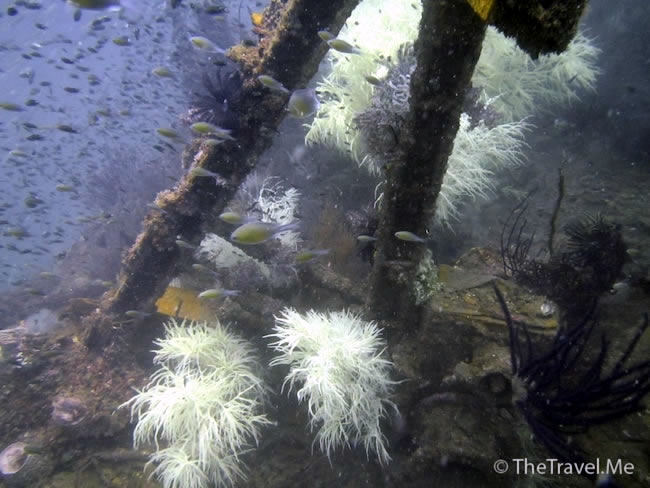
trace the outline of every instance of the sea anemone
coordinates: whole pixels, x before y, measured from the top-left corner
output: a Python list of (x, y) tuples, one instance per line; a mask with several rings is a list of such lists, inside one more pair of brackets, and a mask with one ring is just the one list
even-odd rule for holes
[[(249, 448), (251, 441), (259, 441), (259, 427), (271, 423), (261, 411), (267, 390), (258, 374), (259, 368), (248, 343), (219, 324), (177, 322), (172, 319), (166, 326), (166, 337), (155, 342), (158, 348), (153, 362), (161, 366), (153, 375), (148, 385), (123, 406), (130, 405), (132, 418), (139, 418), (134, 431), (134, 448), (153, 442), (158, 450), (150, 462), (161, 462), (154, 472), (167, 488), (177, 488), (189, 486), (201, 488), (213, 483), (218, 486), (232, 484), (234, 479), (243, 476), (242, 467), (238, 465), (240, 455)], [(167, 449), (160, 449), (160, 441), (167, 443)]]
[(380, 422), (387, 415), (386, 406), (397, 408), (389, 399), (394, 381), (390, 380), (389, 373), (393, 363), (382, 357), (386, 344), (380, 336), (380, 330), (374, 322), (363, 321), (360, 317), (346, 311), (323, 314), (311, 311), (303, 316), (291, 308), (285, 308), (276, 318), (275, 333), (268, 336), (278, 340), (269, 345), (279, 354), (271, 361), (271, 366), (287, 364), (290, 368), (283, 385), (289, 384), (289, 391), (296, 387), (298, 401), (307, 401), (311, 430), (317, 429), (317, 438), (321, 450), (329, 457), (334, 448), (363, 443), (368, 456), (371, 450), (382, 464), (391, 460), (385, 445), (386, 440), (381, 431)]
[[(463, 116), (437, 203), (436, 222), (445, 224), (458, 215), (458, 204), (463, 198), (484, 196), (491, 187), (494, 174), (500, 169), (523, 162), (523, 132), (531, 127), (524, 119), (546, 108), (575, 101), (582, 90), (594, 90), (598, 69), (595, 64), (599, 51), (587, 37), (578, 33), (565, 53), (540, 56), (538, 60), (533, 60), (511, 40), (489, 27), (483, 45), (483, 49), (472, 79), (472, 90), (465, 104)], [(421, 7), (417, 2), (407, 7), (399, 0), (364, 0), (355, 8), (338, 37), (355, 42), (360, 54), (347, 55), (330, 50), (328, 58), (332, 69), (317, 86), (322, 100), (320, 109), (310, 126), (306, 138), (307, 144), (322, 144), (332, 147), (349, 156), (375, 176), (383, 175), (383, 168), (394, 160), (404, 158), (399, 144), (403, 136), (401, 131), (409, 111), (410, 77), (416, 64), (412, 46), (417, 36)], [(479, 113), (474, 99), (481, 101), (486, 113)]]
[[(263, 216), (261, 221), (272, 222), (279, 224), (289, 224), (297, 220), (296, 215), (301, 194), (298, 190), (292, 187), (285, 189), (281, 182), (274, 178), (267, 178), (264, 181), (258, 195), (257, 202)], [(277, 238), (281, 244), (291, 250), (296, 250), (301, 240), (299, 232), (289, 231), (278, 234)]]
[(215, 267), (219, 269), (231, 269), (238, 265), (248, 264), (260, 274), (267, 278), (271, 275), (271, 271), (267, 265), (245, 253), (243, 250), (233, 245), (225, 239), (213, 233), (207, 233), (199, 245), (198, 255), (207, 260)]
[[(254, 217), (263, 222), (270, 222), (280, 224), (289, 224), (296, 221), (301, 194), (298, 190), (285, 184), (281, 178), (273, 176), (264, 177), (259, 172), (252, 172), (245, 180), (233, 200), (232, 205), (244, 212), (249, 216)], [(283, 247), (294, 252), (302, 241), (299, 231), (286, 231), (279, 234), (273, 238), (279, 240)]]
[(149, 463), (157, 465), (151, 475), (158, 478), (164, 488), (203, 488), (209, 484), (209, 479), (204, 471), (200, 462), (194, 457), (181, 448), (175, 446), (159, 450), (151, 456)]
[(519, 120), (538, 111), (578, 101), (580, 91), (595, 91), (596, 80), (601, 70), (595, 65), (600, 51), (594, 44), (592, 40), (579, 31), (572, 40), (565, 52), (558, 54), (546, 54), (533, 61), (528, 54), (518, 47), (516, 41), (503, 35), (495, 27), (488, 27), (480, 56), (472, 80), (473, 85), (482, 89), (486, 97), (494, 100), (493, 107), (508, 121)]

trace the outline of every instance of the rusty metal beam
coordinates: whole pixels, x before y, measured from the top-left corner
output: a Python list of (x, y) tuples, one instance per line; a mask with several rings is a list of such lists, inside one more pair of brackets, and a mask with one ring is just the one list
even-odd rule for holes
[[(194, 165), (215, 172), (220, 176), (222, 183), (217, 185), (213, 179), (185, 176), (176, 188), (160, 193), (156, 202), (164, 212), (154, 212), (145, 218), (143, 230), (124, 258), (117, 288), (105, 296), (102, 305), (103, 314), (118, 315), (127, 310), (147, 308), (161, 294), (169, 280), (177, 273), (176, 267), (181, 252), (175, 242), (178, 235), (191, 242), (200, 238), (202, 224), (207, 214), (222, 211), (248, 173), (254, 169), (259, 157), (271, 144), (277, 128), (286, 115), (286, 96), (263, 90), (257, 80), (259, 74), (271, 74), (291, 89), (306, 85), (316, 72), (328, 48), (316, 34), (321, 30), (339, 31), (359, 0), (273, 0), (265, 12), (265, 23), (259, 30), (260, 42), (255, 46), (235, 46), (227, 54), (240, 65), (244, 80), (241, 97), (242, 103), (236, 140), (212, 147), (195, 145)], [(96, 337), (88, 342), (103, 343), (102, 339)], [(97, 320), (98, 324), (110, 321)]]
[(410, 324), (417, 321), (422, 308), (414, 306), (413, 287), (416, 267), (423, 255), (425, 248), (423, 244), (400, 241), (394, 237), (394, 232), (406, 230), (421, 236), (427, 235), (434, 216), (436, 200), (439, 193), (459, 123), (462, 105), (480, 52), (487, 25), (465, 0), (425, 1), (417, 41), (415, 45), (417, 66), (411, 78), (410, 93), (410, 109), (406, 127), (406, 135), (401, 141), (405, 158), (386, 167), (386, 183), (380, 216), (377, 246), (369, 299), (369, 312), (379, 318), (405, 320)]

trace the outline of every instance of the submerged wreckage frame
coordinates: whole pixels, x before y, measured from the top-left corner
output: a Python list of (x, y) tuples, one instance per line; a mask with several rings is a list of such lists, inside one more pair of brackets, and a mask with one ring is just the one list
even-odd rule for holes
[[(392, 238), (394, 232), (405, 228), (424, 235), (435, 210), (435, 205), (458, 126), (462, 103), (478, 58), (487, 25), (491, 24), (516, 37), (521, 47), (535, 57), (541, 53), (564, 50), (574, 35), (587, 0), (559, 0), (514, 6), (499, 0), (425, 0), (416, 46), (417, 68), (412, 78), (410, 105), (406, 134), (400, 142), (407, 157), (385, 170), (387, 179), (385, 204), (381, 210), (376, 262), (371, 279), (368, 312), (370, 316), (411, 324), (420, 322), (423, 307), (414, 305), (412, 290), (414, 267), (394, 270), (389, 263), (399, 261), (419, 262), (423, 258), (424, 246), (409, 246)], [(203, 178), (187, 174), (176, 188), (159, 194), (155, 204), (163, 211), (149, 214), (144, 220), (144, 229), (124, 258), (117, 288), (106, 293), (99, 310), (87, 319), (86, 344), (90, 347), (103, 345), (110, 339), (113, 320), (127, 310), (150, 306), (174, 275), (180, 252), (175, 243), (178, 235), (189, 241), (197, 238), (206, 215), (222, 211), (263, 152), (271, 145), (276, 129), (285, 116), (286, 95), (274, 93), (260, 93), (257, 75), (270, 74), (290, 89), (305, 86), (315, 74), (328, 48), (317, 34), (322, 30), (338, 33), (359, 0), (273, 0), (264, 12), (260, 43), (255, 46), (236, 45), (227, 54), (241, 67), (243, 83), (241, 97), (242, 103), (237, 140), (214, 146), (190, 146), (195, 153), (192, 165), (216, 173), (220, 178)]]

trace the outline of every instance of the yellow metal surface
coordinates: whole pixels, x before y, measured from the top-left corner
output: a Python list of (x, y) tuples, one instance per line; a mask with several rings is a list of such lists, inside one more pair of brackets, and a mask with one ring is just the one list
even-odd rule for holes
[(489, 15), (496, 1), (497, 0), (468, 0), (468, 2), (475, 12), (480, 16), (483, 21), (487, 21)]
[(169, 286), (161, 298), (156, 301), (157, 311), (162, 314), (175, 317), (197, 321), (204, 321), (212, 319), (214, 314), (197, 296), (197, 291)]

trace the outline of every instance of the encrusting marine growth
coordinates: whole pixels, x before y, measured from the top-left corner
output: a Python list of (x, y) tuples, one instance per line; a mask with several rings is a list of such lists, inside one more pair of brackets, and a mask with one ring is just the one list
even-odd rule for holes
[(271, 361), (271, 365), (288, 365), (290, 369), (283, 384), (288, 384), (290, 392), (296, 386), (298, 400), (307, 402), (311, 429), (316, 429), (320, 450), (329, 456), (335, 448), (363, 443), (367, 453), (374, 452), (382, 464), (390, 461), (380, 423), (387, 413), (387, 407), (397, 408), (390, 398), (392, 388), (395, 382), (388, 376), (393, 363), (382, 357), (386, 343), (380, 336), (381, 331), (374, 322), (367, 322), (347, 311), (323, 313), (310, 311), (303, 315), (292, 309), (286, 307), (276, 318), (275, 333), (267, 336), (278, 339), (269, 346), (279, 354)]

